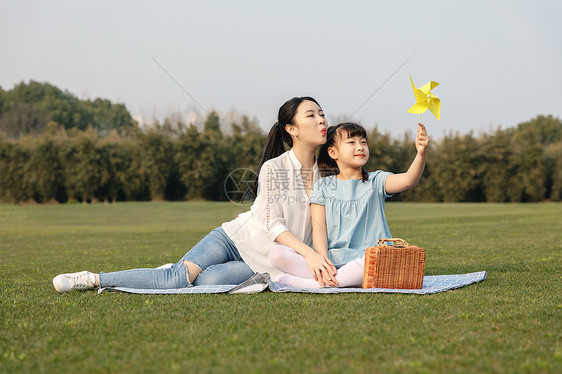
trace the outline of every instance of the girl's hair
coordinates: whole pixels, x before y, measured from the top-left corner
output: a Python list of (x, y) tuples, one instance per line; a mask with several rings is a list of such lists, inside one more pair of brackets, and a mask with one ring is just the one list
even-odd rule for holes
[(315, 103), (320, 107), (317, 101), (311, 97), (306, 96), (304, 97), (294, 97), (283, 104), (279, 109), (278, 116), (278, 120), (272, 127), (268, 134), (258, 166), (253, 187), (254, 196), (257, 196), (258, 179), (261, 168), (265, 162), (280, 155), (285, 152), (285, 143), (289, 148), (293, 146), (292, 138), (285, 128), (287, 124), (292, 124), (298, 108), (303, 101), (311, 101)]
[[(317, 161), (319, 170), (322, 177), (339, 174), (339, 169), (336, 161), (329, 156), (327, 148), (336, 146), (336, 142), (340, 139), (345, 139), (357, 136), (367, 139), (366, 131), (362, 126), (355, 123), (345, 122), (337, 125), (328, 127), (326, 143), (320, 147)], [(362, 181), (365, 182), (368, 178), (368, 172), (362, 167)]]

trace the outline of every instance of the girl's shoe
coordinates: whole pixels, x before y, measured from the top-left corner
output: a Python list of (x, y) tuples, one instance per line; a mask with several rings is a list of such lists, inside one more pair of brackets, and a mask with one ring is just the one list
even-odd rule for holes
[(81, 272), (65, 274), (61, 274), (53, 278), (53, 284), (56, 291), (60, 293), (69, 291), (74, 290), (83, 290), (94, 289), (95, 285), (95, 274), (88, 271), (83, 271)]

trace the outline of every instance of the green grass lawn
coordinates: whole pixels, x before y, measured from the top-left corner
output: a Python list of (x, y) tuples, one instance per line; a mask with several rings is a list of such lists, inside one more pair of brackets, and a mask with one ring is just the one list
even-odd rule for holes
[(208, 231), (248, 208), (227, 203), (191, 202), (183, 203), (126, 203), (84, 206), (79, 204), (36, 206), (0, 205), (0, 372), (194, 372), (344, 372), (348, 373), (403, 372), (562, 372), (561, 314), (562, 204), (387, 204), (387, 216), (392, 234), (427, 249), (426, 275), (488, 271), (487, 280), (464, 288), (432, 295), (374, 294), (349, 294), (323, 295), (268, 293), (248, 295), (198, 295), (152, 296), (91, 292), (55, 293), (51, 280), (58, 273), (88, 270), (95, 272), (154, 266), (176, 261)]

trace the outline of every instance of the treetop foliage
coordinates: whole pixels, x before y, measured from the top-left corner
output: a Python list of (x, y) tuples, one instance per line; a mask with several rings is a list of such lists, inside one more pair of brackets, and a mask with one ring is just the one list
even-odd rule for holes
[(91, 127), (102, 133), (106, 133), (114, 129), (123, 131), (134, 127), (134, 122), (126, 107), (122, 104), (114, 104), (106, 99), (97, 98), (93, 100), (80, 100), (68, 91), (63, 91), (48, 83), (40, 83), (33, 80), (28, 83), (22, 82), (9, 91), (5, 91), (0, 88), (0, 131), (6, 138), (17, 138), (28, 135), (35, 135), (43, 133), (49, 122), (53, 121), (66, 129), (75, 128), (81, 130)]

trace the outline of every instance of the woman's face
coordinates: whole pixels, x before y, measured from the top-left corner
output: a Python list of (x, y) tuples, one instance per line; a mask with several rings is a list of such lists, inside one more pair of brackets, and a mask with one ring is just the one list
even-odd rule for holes
[(293, 119), (293, 124), (287, 125), (286, 128), (293, 140), (293, 145), (296, 142), (304, 142), (313, 145), (323, 145), (326, 141), (326, 127), (327, 125), (323, 111), (316, 103), (306, 100), (301, 102)]

